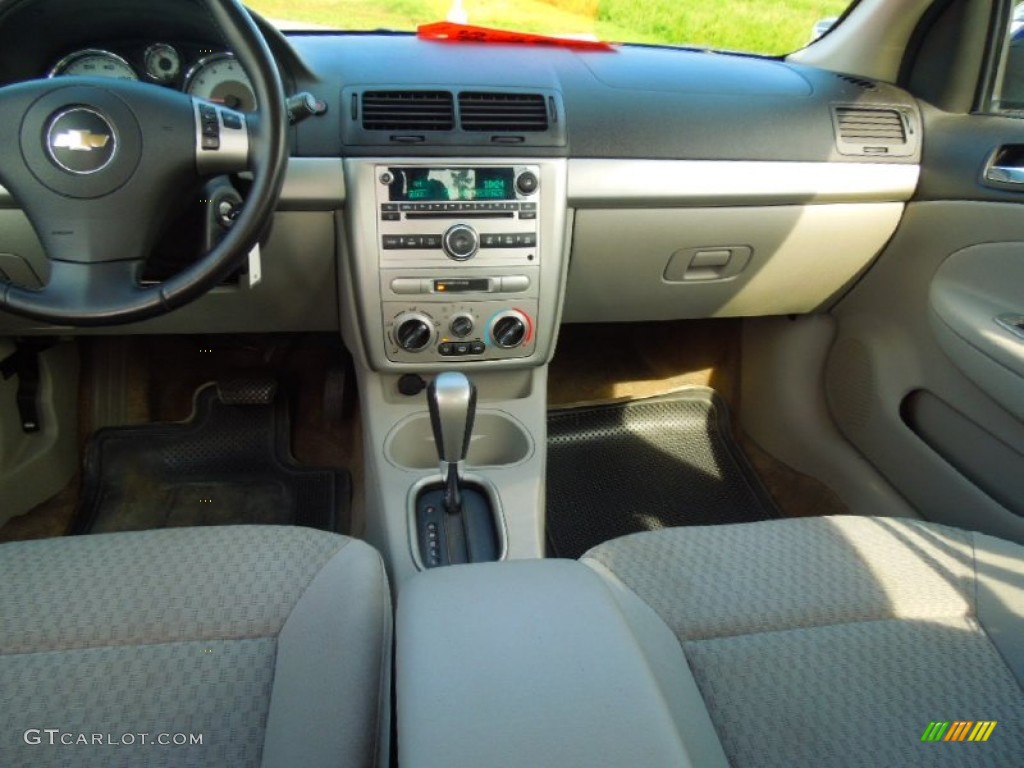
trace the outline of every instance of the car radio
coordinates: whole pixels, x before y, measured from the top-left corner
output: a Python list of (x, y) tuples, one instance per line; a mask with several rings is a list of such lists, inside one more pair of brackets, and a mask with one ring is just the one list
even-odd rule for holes
[(379, 165), (375, 167), (377, 236), (386, 355), (394, 362), (434, 362), (456, 358), (465, 362), (530, 356), (533, 352), (541, 255), (540, 224), (540, 168), (535, 165), (451, 165)]

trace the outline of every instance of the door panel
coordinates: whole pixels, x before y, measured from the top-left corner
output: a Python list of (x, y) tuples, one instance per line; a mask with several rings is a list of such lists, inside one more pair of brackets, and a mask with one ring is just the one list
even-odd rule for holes
[[(841, 431), (926, 519), (970, 528), (1024, 541), (1024, 519), (1006, 506), (1007, 489), (994, 489), (990, 475), (982, 481), (948, 445), (958, 443), (950, 424), (969, 424), (972, 428), (962, 441), (974, 440), (975, 454), (998, 456), (1011, 467), (1024, 450), (1024, 421), (1019, 408), (1009, 409), (1006, 404), (1020, 403), (1018, 386), (982, 372), (986, 356), (978, 351), (981, 361), (961, 362), (965, 369), (977, 372), (973, 378), (965, 374), (941, 344), (932, 295), (944, 293), (945, 264), (956, 263), (956, 275), (985, 275), (983, 281), (1002, 281), (1012, 297), (1014, 275), (990, 276), (983, 270), (992, 268), (987, 242), (1001, 243), (994, 251), (1024, 257), (1024, 205), (953, 200), (941, 202), (911, 202), (897, 233), (874, 267), (834, 310), (839, 332), (826, 366), (825, 383), (829, 408)], [(962, 295), (972, 295), (971, 282), (964, 284)], [(921, 396), (930, 409), (921, 416)], [(1024, 296), (1024, 287), (1017, 277), (1018, 295)]]

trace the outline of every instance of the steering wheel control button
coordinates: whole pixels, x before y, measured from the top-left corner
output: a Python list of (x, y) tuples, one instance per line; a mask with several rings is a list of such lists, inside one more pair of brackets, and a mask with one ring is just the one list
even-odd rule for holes
[(452, 259), (458, 261), (465, 261), (473, 257), (480, 248), (480, 237), (475, 229), (465, 224), (455, 224), (446, 231), (443, 238), (443, 251)]
[(249, 137), (244, 115), (235, 110), (217, 106), (199, 99), (193, 99), (196, 120), (197, 168), (202, 175), (209, 175), (240, 172), (249, 168)]
[(515, 184), (518, 192), (525, 196), (531, 195), (537, 191), (539, 184), (538, 176), (530, 171), (525, 171), (517, 177)]
[(104, 170), (113, 160), (117, 151), (117, 137), (109, 121), (97, 111), (84, 107), (72, 107), (56, 114), (49, 124), (46, 137), (46, 144), (49, 156), (57, 166), (70, 173), (78, 175), (89, 175)]
[(200, 105), (199, 110), (201, 126), (201, 147), (205, 150), (216, 150), (220, 148), (220, 126), (216, 108), (208, 105)]

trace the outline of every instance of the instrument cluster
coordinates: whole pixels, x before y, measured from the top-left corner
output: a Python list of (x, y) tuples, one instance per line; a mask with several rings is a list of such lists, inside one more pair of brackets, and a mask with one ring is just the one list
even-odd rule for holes
[(232, 52), (189, 46), (177, 46), (164, 42), (154, 42), (149, 44), (120, 47), (116, 49), (100, 47), (79, 49), (71, 52), (52, 65), (47, 73), (48, 77), (69, 76), (87, 76), (134, 80), (176, 88), (192, 96), (208, 100), (240, 111), (254, 111), (256, 107), (255, 95), (248, 77)]

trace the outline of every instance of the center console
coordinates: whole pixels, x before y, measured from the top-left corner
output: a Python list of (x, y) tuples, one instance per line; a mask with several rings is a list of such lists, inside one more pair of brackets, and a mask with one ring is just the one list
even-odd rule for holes
[[(364, 435), (367, 538), (386, 554), (396, 589), (416, 571), (477, 559), (469, 551), (491, 553), (482, 560), (544, 557), (544, 471), (546, 456), (546, 375), (559, 323), (571, 220), (566, 204), (566, 160), (539, 158), (477, 158), (453, 160), (442, 158), (350, 158), (345, 161), (345, 213), (340, 221), (344, 257), (339, 276), (345, 340), (357, 361)], [(475, 422), (457, 471), (473, 505), (458, 524), (443, 500), (450, 462), (440, 461), (428, 407), (427, 388), (444, 372), (457, 372), (469, 378), (475, 390)], [(464, 535), (467, 546), (452, 547), (453, 557), (447, 558), (448, 543)], [(469, 546), (493, 538), (493, 546)]]

